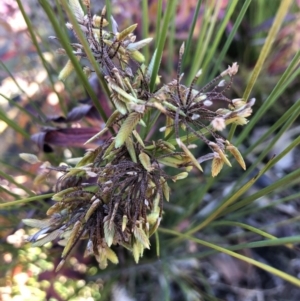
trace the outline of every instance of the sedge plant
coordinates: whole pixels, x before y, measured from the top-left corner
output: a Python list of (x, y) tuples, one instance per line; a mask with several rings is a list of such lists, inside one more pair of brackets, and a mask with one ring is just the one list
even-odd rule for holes
[[(245, 125), (255, 102), (254, 98), (247, 102), (242, 99), (229, 99), (225, 94), (231, 87), (234, 76), (238, 71), (238, 64), (234, 63), (200, 90), (194, 88), (195, 83), (202, 74), (198, 71), (189, 87), (181, 84), (181, 62), (184, 51), (184, 43), (180, 49), (177, 78), (151, 92), (151, 80), (153, 76), (153, 67), (156, 57), (155, 52), (148, 66), (144, 64), (144, 57), (139, 50), (152, 41), (151, 37), (137, 42), (134, 33), (137, 23), (119, 32), (118, 25), (111, 15), (112, 33), (104, 29), (109, 24), (105, 18), (106, 8), (102, 10), (101, 16), (92, 16), (89, 1), (84, 2), (87, 11), (86, 15), (78, 0), (70, 1), (70, 7), (86, 40), (89, 49), (109, 90), (109, 96), (115, 110), (108, 118), (104, 128), (85, 143), (101, 138), (104, 133), (111, 131), (111, 136), (100, 144), (98, 148), (88, 151), (75, 166), (49, 167), (63, 173), (55, 184), (56, 192), (52, 198), (56, 202), (47, 212), (48, 218), (43, 220), (29, 219), (22, 220), (27, 225), (40, 228), (40, 231), (28, 238), (36, 247), (58, 238), (64, 247), (61, 261), (56, 269), (59, 270), (79, 240), (87, 239), (86, 255), (94, 254), (101, 268), (105, 268), (109, 262), (118, 263), (117, 256), (111, 247), (118, 244), (132, 251), (136, 263), (150, 245), (149, 238), (156, 232), (162, 218), (163, 202), (170, 200), (170, 190), (168, 182), (184, 179), (194, 166), (202, 172), (201, 162), (212, 160), (211, 172), (213, 177), (219, 174), (224, 164), (232, 166), (227, 156), (231, 153), (244, 170), (246, 165), (238, 149), (219, 133), (229, 124)], [(140, 136), (140, 127), (147, 127), (146, 121), (152, 123), (152, 127), (158, 129), (153, 119), (159, 114), (163, 115), (165, 125), (160, 129), (162, 138), (155, 140), (147, 140), (150, 131), (144, 133), (145, 139)], [(208, 153), (196, 158), (191, 151), (196, 145), (189, 143), (189, 132), (209, 147)], [(89, 58), (79, 37), (77, 43), (72, 43), (73, 53), (78, 59)], [(74, 68), (70, 60), (60, 74), (60, 79), (65, 79)], [(172, 176), (164, 171), (163, 166), (169, 166), (184, 171)], [(186, 133), (186, 142), (181, 141), (180, 134), (181, 127)], [(88, 74), (96, 71), (85, 67), (84, 71)], [(222, 103), (220, 107), (211, 109), (217, 101)], [(67, 27), (77, 33), (72, 24), (67, 23)], [(176, 140), (175, 145), (169, 142), (174, 136)]]
[[(176, 300), (183, 295), (186, 300), (219, 300), (218, 284), (212, 281), (212, 270), (209, 259), (221, 253), (281, 278), (295, 286), (300, 286), (299, 280), (289, 271), (261, 261), (252, 253), (240, 251), (280, 246), (293, 252), (300, 239), (296, 234), (278, 239), (273, 231), (278, 225), (257, 227), (249, 222), (248, 216), (261, 216), (298, 197), (296, 189), (299, 172), (296, 168), (257, 191), (250, 191), (261, 178), (273, 171), (279, 161), (299, 144), (299, 137), (288, 142), (281, 152), (267, 161), (266, 157), (276, 142), (293, 128), (299, 114), (299, 101), (295, 100), (289, 109), (279, 116), (269, 129), (248, 146), (249, 136), (268, 113), (276, 115), (276, 103), (299, 75), (299, 51), (291, 52), (288, 63), (263, 102), (255, 105), (255, 99), (250, 97), (253, 89), (258, 99), (265, 98), (257, 87), (265, 72), (264, 66), (270, 66), (273, 42), (278, 43), (279, 32), (292, 1), (282, 1), (268, 13), (274, 18), (256, 62), (249, 78), (244, 73), (247, 68), (243, 65), (243, 53), (230, 62), (226, 54), (243, 20), (255, 15), (259, 24), (265, 16), (255, 13), (259, 4), (259, 12), (270, 10), (261, 3), (230, 1), (225, 10), (220, 0), (215, 5), (198, 1), (188, 39), (167, 56), (178, 56), (176, 72), (172, 72), (172, 63), (164, 67), (163, 50), (166, 45), (175, 45), (175, 31), (176, 1), (168, 1), (161, 21), (159, 15), (163, 7), (163, 1), (158, 1), (156, 39), (152, 39), (147, 31), (148, 18), (144, 18), (142, 38), (137, 40), (139, 25), (133, 24), (123, 28), (117, 24), (109, 0), (99, 15), (92, 15), (90, 1), (63, 1), (57, 6), (66, 12), (69, 20), (65, 27), (76, 37), (71, 43), (66, 37), (66, 33), (58, 25), (58, 18), (45, 0), (40, 2), (57, 34), (50, 39), (61, 45), (56, 53), (69, 57), (65, 67), (60, 70), (59, 79), (67, 84), (75, 73), (93, 101), (94, 106), (105, 123), (100, 131), (91, 136), (84, 144), (94, 146), (72, 164), (61, 159), (59, 165), (42, 162), (33, 155), (25, 153), (20, 156), (28, 162), (41, 165), (42, 174), (34, 182), (41, 185), (47, 177), (53, 181), (53, 192), (36, 196), (33, 191), (17, 183), (3, 173), (3, 177), (23, 190), (29, 197), (0, 204), (2, 210), (50, 197), (53, 205), (32, 217), (23, 219), (23, 224), (40, 229), (26, 239), (37, 248), (54, 241), (63, 246), (59, 261), (55, 269), (60, 272), (72, 262), (72, 255), (84, 242), (83, 256), (93, 255), (103, 271), (98, 273), (106, 282), (101, 292), (103, 300), (116, 289), (115, 283), (120, 283), (119, 273), (136, 284), (129, 288), (131, 294), (145, 292), (142, 281), (134, 271), (139, 271), (160, 287), (159, 292), (147, 291), (151, 296), (162, 296), (161, 300)], [(96, 74), (110, 112), (105, 111), (87, 80)], [(199, 11), (202, 12), (201, 25), (202, 30), (194, 46), (192, 42)], [(222, 49), (218, 48), (230, 19), (236, 20)], [(4, 122), (28, 139), (29, 135), (2, 113)], [(277, 201), (257, 206), (257, 202), (268, 194)], [(278, 222), (297, 226), (297, 217)], [(147, 14), (147, 3), (143, 2), (143, 14)], [(228, 239), (219, 234), (228, 229)], [(133, 255), (134, 265), (130, 260), (124, 253)], [(224, 13), (223, 20), (217, 19), (220, 13)], [(62, 112), (66, 109), (60, 98)], [(248, 84), (240, 84), (241, 77)], [(55, 182), (52, 174), (58, 174)], [(239, 174), (238, 179), (231, 174)]]

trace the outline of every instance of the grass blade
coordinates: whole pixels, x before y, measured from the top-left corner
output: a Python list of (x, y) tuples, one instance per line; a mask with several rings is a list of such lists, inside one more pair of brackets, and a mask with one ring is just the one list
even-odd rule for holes
[(21, 1), (17, 0), (17, 2), (23, 17), (26, 23), (30, 36), (38, 54), (41, 60), (42, 64), (48, 75), (48, 78), (52, 86), (52, 88), (54, 92), (57, 96), (59, 101), (61, 110), (66, 114), (67, 110), (65, 105), (59, 94), (56, 90), (54, 86), (54, 81), (51, 74), (49, 66), (43, 55), (43, 54), (40, 48), (32, 25), (24, 9)]
[[(186, 234), (182, 234), (182, 233), (176, 231), (163, 228), (158, 229), (163, 233), (164, 233), (176, 236), (181, 239), (186, 239), (190, 240), (207, 247), (217, 251), (228, 255), (241, 260), (255, 266), (260, 268), (289, 282), (299, 287), (300, 287), (300, 280), (284, 272), (267, 265), (251, 258), (242, 255), (227, 249), (203, 240), (192, 237)], [(299, 241), (300, 237), (297, 237), (297, 241)]]
[[(201, 39), (198, 40), (196, 52), (195, 57), (193, 61), (192, 67), (189, 73), (187, 80), (188, 85), (190, 85), (196, 73), (200, 68), (202, 64), (205, 54), (208, 53), (208, 48), (209, 44), (211, 41), (214, 29), (217, 23), (217, 19), (221, 8), (222, 1), (218, 0), (216, 2), (211, 2), (211, 5), (209, 6), (209, 10), (207, 14), (205, 14), (206, 18), (205, 17), (206, 24), (204, 24), (203, 28), (201, 28), (202, 33), (201, 34), (205, 33), (205, 38), (203, 44)], [(210, 12), (214, 9), (214, 10), (211, 16)], [(208, 29), (206, 29), (206, 25), (208, 25)]]
[(276, 15), (272, 26), (269, 32), (264, 45), (261, 51), (258, 59), (255, 66), (243, 96), (243, 99), (247, 100), (248, 99), (253, 88), (259, 75), (265, 61), (268, 55), (282, 23), (288, 11), (291, 4), (292, 4), (293, 0), (282, 0), (280, 6)]
[(195, 27), (198, 17), (202, 2), (203, 2), (202, 0), (198, 0), (197, 3), (194, 13), (191, 26), (189, 32), (188, 38), (186, 43), (185, 52), (183, 56), (182, 63), (184, 69), (189, 62), (189, 59), (187, 58), (191, 57), (189, 55), (194, 31)]
[(202, 222), (198, 225), (191, 229), (187, 231), (187, 235), (189, 235), (201, 230), (222, 214), (225, 209), (226, 208), (230, 205), (234, 203), (237, 199), (247, 191), (248, 191), (251, 186), (257, 181), (259, 177), (267, 171), (270, 167), (274, 160), (272, 158), (260, 172), (243, 186), (236, 192), (230, 196), (217, 208)]
[[(148, 13), (149, 15), (148, 8), (148, 1), (146, 0), (142, 0), (142, 21), (143, 19), (142, 26), (142, 35), (143, 39), (149, 38), (149, 20)], [(149, 60), (149, 47), (144, 47), (143, 49), (143, 53), (145, 57), (145, 61), (148, 62)]]
[(0, 171), (0, 176), (5, 179), (10, 183), (14, 184), (15, 185), (19, 188), (23, 190), (28, 194), (31, 196), (35, 195), (34, 194), (33, 192), (26, 187), (24, 185), (20, 184), (14, 180), (14, 178), (1, 170)]
[(155, 87), (155, 82), (158, 72), (161, 60), (164, 47), (167, 35), (169, 24), (173, 13), (174, 14), (175, 13), (175, 9), (177, 5), (177, 1), (173, 0), (175, 1), (168, 1), (167, 4), (166, 11), (164, 16), (163, 21), (161, 32), (159, 36), (157, 51), (153, 69), (150, 82), (150, 91), (153, 92)]
[[(158, 0), (157, 3), (157, 9), (156, 22), (155, 37), (158, 37), (160, 36), (161, 24), (162, 8), (162, 0)], [(160, 39), (156, 38), (155, 41), (155, 47), (157, 50), (159, 40)]]
[[(50, 21), (61, 43), (73, 65), (76, 72), (80, 80), (90, 96), (96, 108), (104, 121), (108, 121), (106, 115), (104, 111), (100, 105), (99, 101), (95, 93), (89, 83), (78, 61), (73, 53), (73, 50), (68, 39), (61, 30), (60, 26), (57, 21), (56, 17), (48, 2), (44, 0), (39, 0)], [(79, 29), (77, 23), (73, 14), (70, 14), (71, 18), (71, 21), (74, 21), (74, 24), (72, 23), (75, 29)], [(79, 35), (84, 39), (81, 31), (78, 30)], [(63, 4), (67, 7), (68, 5), (63, 0)], [(87, 47), (86, 41), (84, 46)]]
[(237, 146), (242, 143), (245, 138), (248, 137), (250, 132), (257, 123), (272, 105), (273, 105), (280, 95), (286, 88), (290, 82), (289, 80), (299, 75), (300, 69), (295, 69), (299, 63), (300, 57), (300, 51), (298, 51), (291, 62), (286, 70), (279, 80), (275, 87), (272, 91), (269, 96), (256, 113), (251, 119), (250, 121), (239, 136), (235, 144)]
[(37, 201), (42, 200), (47, 198), (51, 198), (54, 194), (55, 193), (48, 193), (50, 194), (39, 195), (22, 199), (14, 201), (3, 203), (0, 204), (0, 209), (13, 206), (16, 206), (33, 201)]
[(242, 8), (227, 39), (225, 44), (222, 48), (222, 50), (218, 57), (218, 59), (214, 63), (214, 67), (208, 80), (209, 81), (213, 79), (222, 65), (221, 63), (224, 61), (224, 58), (228, 50), (243, 19), (250, 4), (252, 0), (245, 0)]

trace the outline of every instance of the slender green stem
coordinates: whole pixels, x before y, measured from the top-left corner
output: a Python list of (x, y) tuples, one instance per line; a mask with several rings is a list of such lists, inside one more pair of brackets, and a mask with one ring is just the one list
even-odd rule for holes
[(203, 2), (202, 0), (198, 0), (197, 3), (194, 13), (191, 27), (190, 28), (188, 38), (186, 43), (185, 50), (182, 61), (183, 68), (187, 67), (188, 62), (189, 64), (190, 51), (192, 40), (195, 27), (198, 17), (202, 2)]
[[(249, 97), (252, 90), (261, 71), (263, 67), (263, 65), (269, 53), (274, 42), (281, 25), (282, 24), (291, 4), (293, 0), (282, 0), (281, 3), (276, 15), (272, 26), (269, 32), (264, 45), (261, 51), (247, 86), (244, 93), (243, 97), (246, 101)], [(232, 126), (232, 130), (231, 131), (233, 136), (233, 134), (236, 128), (236, 126)], [(248, 131), (250, 130), (249, 128)]]
[[(270, 204), (260, 207), (260, 211), (274, 207), (282, 203), (298, 199), (300, 196), (300, 192), (299, 192), (277, 200), (276, 201), (272, 201)], [(251, 206), (251, 204), (247, 205), (243, 209), (233, 213), (234, 214), (230, 214), (230, 218), (232, 219), (235, 219), (257, 212), (257, 207), (255, 206)]]
[(13, 198), (18, 198), (19, 196), (19, 195), (14, 193), (8, 189), (4, 188), (5, 187), (0, 186), (0, 192), (3, 192), (9, 195), (15, 197)]
[(289, 174), (270, 185), (260, 190), (254, 194), (245, 198), (239, 202), (223, 210), (223, 212), (219, 216), (223, 216), (229, 213), (233, 212), (250, 204), (259, 198), (268, 194), (272, 192), (281, 187), (287, 188), (287, 186), (293, 184), (293, 181), (299, 179), (300, 175), (300, 170), (298, 169), (293, 172), (289, 173)]
[[(146, 0), (142, 0), (142, 16), (143, 20), (142, 25), (142, 35), (143, 39), (149, 38), (149, 18), (148, 5), (148, 1)], [(148, 62), (149, 60), (149, 47), (144, 47), (143, 49), (143, 53), (145, 57), (145, 61)]]
[(259, 229), (254, 227), (250, 225), (239, 222), (222, 220), (223, 221), (218, 221), (211, 223), (211, 227), (213, 227), (218, 226), (216, 227), (230, 226), (237, 227), (245, 229), (262, 236), (263, 237), (271, 239), (277, 239), (277, 237)]
[(155, 237), (156, 247), (156, 251), (157, 257), (160, 257), (160, 243), (159, 236), (158, 232), (155, 232)]
[(199, 187), (199, 191), (197, 194), (197, 200), (196, 200), (190, 204), (190, 205), (180, 217), (180, 220), (183, 220), (189, 217), (196, 209), (202, 201), (204, 197), (208, 191), (211, 187), (215, 180), (216, 179), (211, 176), (207, 179), (206, 180), (206, 184), (200, 188)]
[(166, 11), (164, 16), (163, 23), (160, 36), (159, 37), (158, 45), (157, 50), (156, 56), (154, 64), (150, 82), (150, 91), (154, 92), (156, 78), (158, 73), (159, 68), (162, 57), (164, 47), (167, 35), (168, 29), (172, 14), (175, 12), (175, 9), (177, 5), (177, 1), (173, 0), (175, 1), (168, 1)]
[(242, 143), (245, 138), (248, 137), (250, 132), (253, 128), (264, 115), (271, 106), (273, 105), (280, 95), (286, 88), (292, 80), (300, 74), (300, 69), (295, 67), (299, 64), (300, 56), (300, 49), (296, 54), (286, 70), (279, 80), (275, 87), (269, 96), (263, 103), (247, 125), (243, 130), (243, 131), (239, 136), (235, 144), (237, 146)]
[[(296, 102), (298, 109), (293, 112), (287, 122), (281, 127), (279, 131), (263, 150), (252, 164), (247, 170), (238, 180), (235, 185), (235, 187), (238, 187), (239, 183), (240, 183), (255, 170), (255, 168), (269, 153), (273, 148), (277, 141), (286, 133), (288, 129), (299, 116), (300, 114), (300, 109), (299, 100), (297, 104)], [(296, 146), (298, 143), (300, 142), (296, 142)], [(286, 153), (285, 151), (284, 156)]]
[(17, 0), (17, 2), (23, 17), (26, 23), (30, 36), (39, 56), (41, 60), (42, 64), (46, 71), (48, 75), (48, 78), (52, 86), (52, 88), (54, 92), (57, 96), (60, 104), (60, 107), (65, 114), (67, 113), (67, 109), (65, 103), (57, 92), (54, 85), (54, 81), (51, 74), (49, 66), (43, 55), (43, 54), (40, 48), (32, 25), (23, 7), (21, 0)]
[(29, 111), (24, 108), (24, 107), (20, 105), (15, 101), (7, 97), (1, 93), (0, 92), (0, 96), (7, 100), (11, 105), (17, 108), (23, 113), (28, 116), (31, 120), (37, 123), (42, 124), (42, 121)]
[[(176, 24), (175, 20), (176, 16), (177, 15), (173, 14), (171, 20), (170, 30), (169, 32), (167, 46), (168, 52), (169, 54), (173, 54), (175, 50), (175, 40)], [(167, 71), (170, 76), (171, 76), (174, 69), (173, 63), (174, 59), (173, 60), (173, 55), (168, 55), (167, 62)]]
[(212, 41), (212, 45), (207, 52), (207, 55), (206, 55), (202, 65), (201, 66), (203, 73), (203, 74), (207, 74), (208, 67), (211, 63), (216, 55), (217, 48), (221, 40), (223, 34), (225, 30), (228, 25), (230, 18), (235, 10), (238, 3), (238, 0), (233, 0), (229, 2), (226, 12), (221, 24), (217, 30), (216, 29), (216, 34), (213, 38)]
[[(227, 251), (228, 250), (234, 251), (253, 248), (269, 247), (286, 245), (293, 244), (297, 244), (299, 240), (300, 236), (293, 236), (289, 237), (272, 239), (266, 239), (266, 240), (250, 242), (238, 244), (230, 246), (226, 246)], [(219, 251), (213, 250), (209, 250), (211, 251), (206, 251), (192, 254), (192, 255), (179, 256), (175, 258), (181, 259), (190, 258), (192, 258), (190, 257), (201, 259), (219, 253)], [(163, 258), (160, 259), (163, 260)]]
[(3, 203), (0, 204), (0, 207), (1, 209), (7, 207), (15, 206), (27, 203), (29, 202), (42, 200), (47, 198), (51, 198), (54, 194), (55, 193), (48, 193), (50, 194), (39, 195), (22, 199), (14, 201)]
[[(190, 67), (188, 77), (186, 80), (187, 85), (189, 85), (193, 79), (196, 73), (199, 69), (199, 58), (203, 56), (204, 49), (203, 46), (210, 22), (211, 18), (212, 20), (212, 15), (214, 6), (214, 2), (208, 3), (206, 1), (206, 5), (203, 6), (204, 10), (202, 14), (200, 35), (197, 38), (194, 52), (195, 52), (190, 61)], [(191, 53), (187, 53), (186, 55), (191, 55)]]
[(262, 135), (257, 141), (250, 145), (244, 153), (243, 155), (246, 156), (252, 152), (257, 146), (265, 142), (271, 135), (275, 133), (275, 131), (283, 125), (288, 120), (290, 125), (289, 126), (291, 125), (291, 121), (293, 121), (294, 120), (290, 118), (295, 112), (299, 112), (300, 108), (300, 99), (295, 102), (293, 106), (288, 109), (273, 125), (269, 128), (267, 132)]
[(222, 50), (219, 55), (217, 59), (214, 63), (214, 67), (212, 72), (211, 73), (208, 81), (212, 80), (215, 76), (220, 67), (221, 63), (224, 59), (225, 55), (227, 52), (233, 40), (236, 35), (237, 30), (239, 27), (243, 19), (250, 4), (252, 0), (245, 0), (242, 8), (239, 13), (238, 17), (227, 39), (225, 44), (222, 48)]
[[(223, 253), (258, 267), (279, 277), (295, 285), (300, 287), (300, 280), (290, 275), (272, 267), (251, 258), (242, 255), (227, 249), (203, 240), (192, 237), (187, 234), (183, 234), (176, 231), (163, 228), (159, 228), (160, 232), (179, 237), (179, 238), (183, 239), (187, 239), (195, 242), (204, 246)], [(296, 241), (299, 242), (300, 240), (300, 236), (296, 237)], [(272, 239), (271, 241), (277, 241)]]
[(265, 61), (270, 51), (281, 25), (282, 24), (291, 4), (292, 4), (293, 0), (282, 0), (280, 6), (276, 15), (272, 26), (269, 32), (264, 45), (262, 49), (261, 50), (260, 54), (253, 71), (250, 78), (249, 82), (245, 90), (243, 97), (243, 99), (247, 100), (248, 99), (253, 88), (259, 75)]
[(0, 61), (0, 65), (9, 75), (15, 84), (21, 92), (25, 95), (26, 95), (27, 99), (29, 100), (31, 104), (38, 113), (42, 119), (46, 120), (46, 116), (45, 115), (40, 109), (38, 105), (36, 105), (35, 101), (33, 101), (31, 97), (27, 94), (25, 90), (24, 91), (20, 85), (19, 85), (17, 81), (13, 75), (5, 65), (4, 63)]
[[(66, 0), (62, 0), (62, 4), (66, 12), (76, 34), (81, 43), (88, 58), (96, 73), (102, 89), (105, 93), (107, 100), (110, 101), (109, 95), (110, 95), (108, 88), (103, 76), (100, 71), (99, 66), (95, 59), (88, 43), (77, 21)], [(106, 121), (107, 117), (98, 100), (95, 99), (94, 105), (95, 105), (100, 114), (104, 121)]]
[(109, 25), (109, 30), (112, 31), (111, 19), (112, 13), (111, 0), (105, 0), (106, 10), (106, 15), (109, 23), (108, 27)]
[[(68, 29), (64, 26), (65, 22), (65, 17), (62, 7), (60, 3), (60, 0), (55, 0), (55, 5), (58, 12), (58, 18), (57, 18), (59, 21), (61, 25), (61, 30), (65, 32), (63, 33), (66, 35), (68, 35)], [(82, 8), (85, 9), (85, 7)]]
[(14, 185), (23, 190), (31, 196), (35, 195), (34, 194), (33, 192), (23, 185), (18, 183), (14, 178), (1, 170), (0, 171), (0, 176), (5, 179), (10, 183), (14, 184)]
[(9, 118), (5, 112), (1, 109), (0, 110), (0, 120), (4, 121), (7, 125), (13, 129), (18, 133), (22, 135), (24, 138), (29, 140), (30, 138), (30, 134), (29, 134), (20, 126), (13, 120)]
[(217, 19), (220, 11), (222, 2), (221, 0), (219, 0), (210, 3), (215, 3), (215, 5), (211, 5), (212, 9), (214, 8), (213, 14), (211, 16), (207, 16), (207, 18), (208, 30), (205, 30), (205, 35), (204, 42), (200, 44), (199, 42), (198, 45), (199, 46), (197, 49), (195, 58), (193, 60), (193, 64), (191, 65), (191, 69), (188, 76), (187, 81), (188, 85), (190, 85), (196, 73), (200, 68), (202, 65), (203, 60), (205, 56), (208, 52), (208, 47), (213, 35), (214, 29), (217, 23)]
[[(80, 80), (90, 96), (96, 108), (105, 122), (108, 120), (104, 111), (100, 105), (99, 101), (95, 93), (89, 83), (77, 59), (73, 53), (73, 50), (68, 39), (61, 30), (60, 26), (57, 21), (54, 13), (49, 4), (47, 0), (39, 0), (44, 9), (48, 17), (51, 22), (54, 29), (73, 66)], [(70, 18), (75, 30), (78, 35), (82, 40), (84, 48), (88, 48), (87, 41), (84, 39), (83, 34), (80, 29), (74, 16), (70, 11), (68, 5), (65, 0), (63, 0), (62, 3), (66, 9)], [(88, 50), (87, 54), (88, 56), (91, 54)], [(99, 70), (98, 69), (97, 65), (95, 70)], [(95, 61), (93, 57), (92, 62)]]
[(232, 204), (252, 186), (257, 181), (259, 177), (265, 173), (270, 167), (274, 160), (274, 159), (269, 161), (263, 169), (254, 177), (249, 181), (235, 193), (232, 195), (230, 194), (229, 198), (228, 198), (217, 208), (210, 214), (207, 217), (207, 218), (198, 225), (191, 229), (187, 231), (187, 235), (190, 235), (196, 232), (201, 230), (208, 225), (220, 215), (228, 206)]
[(161, 29), (160, 24), (161, 26), (162, 9), (162, 0), (158, 0), (157, 3), (157, 8), (156, 23), (155, 40), (155, 46), (157, 49), (158, 45), (158, 41), (159, 41), (158, 37), (160, 36), (160, 31)]

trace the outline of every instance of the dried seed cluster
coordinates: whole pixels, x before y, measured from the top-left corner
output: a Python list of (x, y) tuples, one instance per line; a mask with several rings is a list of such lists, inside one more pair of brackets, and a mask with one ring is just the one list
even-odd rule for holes
[[(54, 195), (53, 200), (57, 202), (48, 210), (47, 214), (50, 218), (42, 221), (32, 219), (24, 220), (25, 224), (42, 229), (29, 239), (37, 246), (42, 245), (57, 238), (62, 238), (60, 244), (65, 246), (62, 256), (62, 261), (58, 268), (64, 263), (66, 258), (79, 239), (88, 239), (86, 255), (94, 254), (99, 262), (101, 268), (105, 268), (108, 260), (117, 263), (118, 259), (114, 252), (110, 248), (112, 244), (119, 244), (133, 251), (134, 258), (138, 262), (139, 258), (143, 253), (144, 248), (150, 248), (149, 238), (156, 230), (161, 219), (163, 198), (169, 199), (169, 188), (165, 178), (166, 176), (156, 161), (151, 160), (147, 154), (134, 148), (138, 152), (139, 162), (133, 162), (128, 151), (125, 146), (118, 148), (112, 153), (110, 149), (112, 138), (102, 146), (93, 151), (88, 152), (74, 168), (66, 167), (60, 169), (63, 173), (57, 184), (59, 192)], [(90, 184), (86, 181), (91, 179)], [(40, 235), (45, 235), (42, 239)]]
[[(111, 100), (116, 109), (109, 118), (104, 129), (86, 142), (91, 142), (110, 130), (116, 132), (115, 136), (108, 139), (99, 148), (87, 152), (75, 167), (67, 166), (55, 168), (63, 173), (56, 186), (56, 193), (52, 199), (57, 202), (47, 211), (49, 218), (44, 220), (28, 219), (23, 223), (41, 229), (28, 239), (37, 247), (58, 238), (64, 247), (60, 268), (78, 241), (82, 239), (87, 239), (86, 255), (94, 254), (101, 268), (106, 268), (108, 260), (116, 264), (119, 260), (110, 246), (118, 244), (132, 251), (136, 263), (143, 254), (144, 249), (150, 247), (149, 237), (156, 231), (161, 219), (164, 199), (169, 202), (169, 187), (166, 180), (176, 181), (185, 178), (194, 165), (202, 171), (200, 163), (207, 160), (212, 160), (212, 175), (217, 176), (224, 164), (231, 165), (227, 157), (228, 152), (232, 154), (241, 166), (245, 169), (245, 163), (237, 148), (219, 134), (230, 122), (242, 125), (247, 123), (246, 117), (251, 115), (254, 99), (248, 102), (241, 99), (230, 100), (224, 93), (231, 88), (233, 78), (239, 66), (235, 63), (202, 89), (196, 90), (194, 86), (201, 73), (197, 73), (190, 87), (180, 84), (181, 77), (180, 72), (181, 59), (184, 52), (184, 45), (181, 47), (177, 78), (153, 93), (148, 89), (156, 53), (147, 67), (143, 64), (144, 58), (139, 49), (147, 45), (153, 39), (147, 39), (137, 42), (133, 33), (136, 23), (119, 33), (115, 20), (111, 17), (112, 33), (103, 29), (108, 23), (105, 19), (105, 8), (100, 16), (91, 16), (89, 0), (82, 1), (88, 10), (86, 16), (78, 0), (71, 0), (70, 5), (85, 36), (93, 55), (101, 70), (111, 94)], [(141, 138), (137, 125), (148, 126), (149, 121), (156, 120), (157, 112), (165, 116), (165, 126), (160, 130), (165, 132), (165, 138), (150, 142), (145, 141)], [(211, 151), (196, 159), (190, 150), (194, 146), (188, 143), (193, 139), (199, 139), (206, 143)], [(79, 41), (72, 44), (75, 54), (79, 59), (88, 57)], [(163, 166), (186, 169), (175, 176), (169, 176), (162, 170)], [(60, 79), (66, 78), (73, 69), (70, 61), (60, 73)], [(185, 136), (180, 136), (180, 128), (187, 132)], [(68, 28), (72, 29), (72, 24), (67, 24)], [(174, 141), (169, 139), (175, 135)], [(62, 48), (59, 53), (65, 53)], [(216, 102), (220, 108), (215, 108)]]

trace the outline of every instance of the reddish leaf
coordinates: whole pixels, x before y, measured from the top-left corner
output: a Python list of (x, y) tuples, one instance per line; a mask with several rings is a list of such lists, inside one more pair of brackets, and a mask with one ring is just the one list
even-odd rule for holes
[[(99, 132), (101, 130), (98, 128), (71, 128), (61, 129), (51, 128), (47, 128), (42, 131), (31, 136), (32, 141), (38, 144), (39, 148), (46, 152), (50, 152), (53, 150), (49, 144), (59, 146), (68, 147), (73, 146), (87, 148), (92, 146), (90, 145), (83, 145), (87, 140)], [(108, 133), (101, 139), (107, 139), (110, 134)]]
[(100, 119), (100, 115), (99, 114), (93, 105), (88, 104), (84, 104), (79, 106), (72, 109), (67, 115), (67, 117), (59, 116), (48, 117), (47, 121), (52, 121), (58, 123), (65, 123), (78, 121), (85, 117), (98, 120)]

